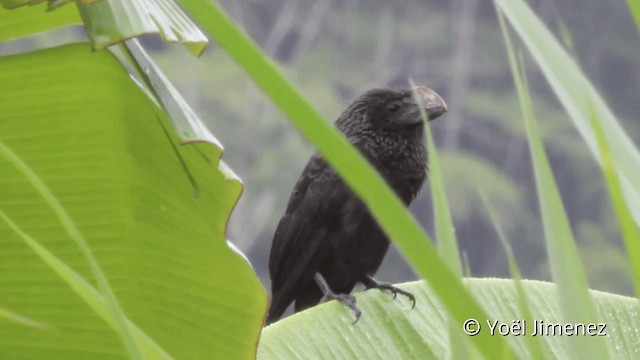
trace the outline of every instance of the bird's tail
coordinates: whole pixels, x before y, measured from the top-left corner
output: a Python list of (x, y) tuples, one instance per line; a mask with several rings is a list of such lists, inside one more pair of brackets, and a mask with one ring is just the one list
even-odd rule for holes
[(286, 297), (282, 296), (282, 292), (275, 292), (272, 296), (266, 320), (266, 326), (280, 319), (282, 315), (290, 304), (286, 301)]

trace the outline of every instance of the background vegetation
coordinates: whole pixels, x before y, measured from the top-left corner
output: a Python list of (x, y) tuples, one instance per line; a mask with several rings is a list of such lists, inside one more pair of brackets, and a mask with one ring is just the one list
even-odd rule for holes
[[(417, 83), (428, 85), (444, 95), (451, 105), (450, 114), (434, 126), (435, 137), (441, 150), (438, 170), (431, 169), (435, 180), (441, 175), (448, 197), (461, 249), (472, 276), (514, 276), (513, 262), (508, 273), (505, 255), (495, 233), (491, 219), (479, 194), (483, 193), (496, 210), (496, 214), (514, 248), (514, 253), (525, 278), (550, 279), (546, 257), (547, 251), (552, 261), (553, 279), (571, 287), (562, 287), (558, 295), (565, 319), (595, 319), (595, 310), (601, 315), (608, 312), (608, 306), (594, 308), (588, 303), (569, 306), (572, 294), (580, 293), (587, 297), (586, 287), (582, 283), (579, 263), (564, 246), (571, 245), (572, 232), (576, 235), (591, 287), (626, 294), (633, 293), (624, 249), (619, 239), (618, 224), (599, 168), (589, 151), (536, 68), (526, 69), (522, 74), (515, 70), (512, 76), (526, 78), (528, 87), (518, 86), (518, 96), (513, 90), (511, 70), (516, 66), (506, 60), (502, 37), (492, 4), (482, 4), (478, 1), (439, 3), (426, 3), (415, 1), (364, 3), (356, 0), (307, 2), (302, 0), (289, 0), (278, 2), (222, 2), (232, 15), (260, 44), (263, 49), (278, 60), (315, 106), (319, 107), (326, 118), (335, 118), (348, 100), (372, 86), (406, 86), (409, 76)], [(115, 113), (103, 112), (95, 120), (97, 124), (123, 118), (117, 114), (133, 114), (134, 102), (125, 100), (136, 99), (147, 106), (134, 116), (141, 124), (144, 118), (149, 125), (137, 129), (129, 120), (124, 127), (108, 128), (110, 139), (124, 139), (116, 144), (102, 143), (106, 156), (116, 159), (131, 153), (140, 154), (128, 162), (110, 161), (100, 168), (108, 179), (114, 174), (128, 174), (115, 180), (106, 193), (113, 194), (109, 198), (115, 201), (102, 216), (128, 225), (113, 228), (126, 230), (125, 234), (103, 233), (92, 228), (94, 217), (84, 216), (88, 198), (74, 204), (72, 183), (62, 180), (57, 169), (47, 172), (47, 162), (38, 157), (41, 153), (53, 155), (64, 148), (50, 132), (15, 131), (16, 116), (39, 111), (37, 105), (47, 108), (46, 99), (54, 99), (52, 104), (57, 105), (55, 96), (41, 96), (32, 101), (19, 97), (20, 92), (6, 98), (1, 107), (10, 110), (0, 124), (4, 129), (2, 141), (10, 147), (2, 148), (3, 155), (13, 167), (35, 169), (35, 175), (24, 172), (31, 183), (17, 180), (16, 173), (2, 180), (9, 185), (2, 194), (4, 227), (0, 229), (10, 235), (8, 239), (0, 239), (0, 246), (13, 248), (15, 239), (21, 239), (40, 255), (66, 281), (75, 290), (84, 288), (83, 298), (122, 338), (130, 356), (138, 358), (140, 348), (145, 357), (148, 349), (157, 356), (168, 357), (152, 339), (160, 341), (162, 349), (172, 354), (189, 354), (189, 347), (168, 340), (162, 326), (176, 327), (182, 318), (210, 325), (212, 329), (178, 326), (185, 336), (189, 333), (205, 336), (214, 333), (222, 334), (235, 317), (243, 316), (246, 320), (236, 323), (234, 340), (247, 345), (257, 328), (257, 317), (264, 309), (264, 296), (253, 281), (218, 281), (224, 274), (220, 260), (229, 261), (239, 268), (237, 274), (252, 279), (251, 274), (224, 245), (225, 214), (239, 192), (238, 181), (223, 163), (211, 173), (208, 167), (216, 163), (220, 152), (215, 139), (209, 141), (214, 144), (213, 153), (200, 147), (176, 149), (178, 140), (168, 132), (167, 117), (134, 87), (127, 87), (124, 72), (120, 69), (118, 78), (98, 77), (107, 88), (103, 93), (123, 93), (128, 97), (118, 97), (117, 107), (109, 102), (117, 97), (100, 97), (105, 103), (95, 102), (90, 91), (93, 72), (86, 76), (74, 71), (67, 89), (76, 103), (96, 104)], [(148, 37), (144, 42), (158, 61), (186, 96), (209, 126), (227, 148), (225, 157), (246, 181), (245, 195), (236, 210), (226, 235), (247, 253), (267, 288), (266, 262), (271, 235), (297, 176), (312, 149), (282, 121), (284, 116), (274, 109), (228, 56), (213, 44), (204, 61), (195, 62), (177, 47), (166, 47), (154, 37)], [(627, 8), (623, 6), (581, 6), (581, 18), (575, 19), (575, 9), (548, 1), (534, 1), (530, 4), (565, 44), (620, 118), (633, 119), (638, 77), (634, 69), (638, 66), (637, 33)], [(88, 234), (90, 244), (103, 236), (126, 242), (126, 246), (132, 246), (132, 255), (124, 256), (101, 247), (105, 242), (101, 240), (91, 247), (98, 261), (86, 254), (86, 259), (70, 257), (63, 242), (49, 242), (53, 254), (42, 250), (29, 234), (42, 236), (41, 240), (49, 241), (62, 235), (51, 234), (29, 215), (20, 199), (37, 181), (43, 181), (45, 195), (46, 185), (51, 186), (62, 202), (71, 208), (78, 205), (73, 219), (63, 221), (66, 227), (73, 220)], [(26, 60), (19, 56), (2, 57), (3, 92), (9, 94), (15, 86), (30, 94), (45, 88), (51, 93), (56, 93), (56, 87), (46, 87), (47, 79), (52, 84), (66, 84), (63, 70), (72, 68), (62, 55), (106, 68), (116, 69), (118, 65), (109, 55), (89, 56), (80, 45), (39, 53), (39, 59), (25, 53), (24, 58), (34, 62), (48, 54), (50, 64), (62, 64), (62, 68), (52, 73), (60, 77), (53, 81), (46, 70), (24, 66)], [(0, 54), (17, 53), (30, 49), (84, 39), (83, 30), (76, 28), (18, 41), (0, 44)], [(149, 243), (158, 252), (147, 258), (136, 257), (150, 239), (148, 229), (158, 229), (168, 225), (165, 218), (154, 213), (154, 208), (177, 216), (186, 214), (185, 209), (194, 212), (191, 225), (179, 220), (179, 225), (197, 231), (186, 238), (188, 246), (174, 240), (183, 234), (179, 227), (169, 226), (175, 233), (156, 234), (157, 238)], [(160, 101), (173, 121), (181, 117), (187, 121), (195, 116), (167, 87), (157, 88), (158, 78), (145, 79), (152, 65), (141, 65), (145, 73), (140, 80), (154, 82), (154, 98)], [(131, 292), (127, 279), (161, 279), (160, 264), (154, 256), (161, 255), (176, 261), (179, 253), (187, 257), (173, 263), (170, 272), (176, 285), (174, 294), (155, 288), (138, 286)], [(20, 256), (7, 255), (10, 271), (2, 272), (0, 280), (10, 284), (39, 281), (42, 276), (52, 276), (45, 266), (34, 272), (14, 272), (27, 263), (21, 263), (30, 252), (21, 247)], [(2, 307), (30, 315), (41, 305), (24, 302), (25, 297), (18, 291), (0, 301), (0, 316), (38, 329), (38, 324)], [(141, 299), (162, 294), (169, 303), (177, 299), (191, 303), (187, 310), (161, 318), (152, 312), (141, 308)], [(92, 109), (83, 106), (83, 112), (74, 112), (72, 118), (62, 109), (56, 114), (53, 107), (46, 112), (52, 117), (38, 120), (59, 121), (71, 135), (83, 131), (83, 121), (91, 116)], [(166, 156), (165, 161), (172, 162), (175, 179), (147, 186), (151, 193), (129, 193), (141, 178), (158, 181), (163, 166), (156, 166), (160, 160), (147, 151), (152, 147)], [(435, 259), (427, 264), (415, 261), (432, 255), (419, 251), (410, 257), (415, 270), (430, 281), (437, 294), (443, 287), (434, 286), (433, 280), (441, 282), (449, 275), (438, 269)], [(416, 277), (395, 252), (388, 258), (380, 274), (382, 279), (396, 282)], [(411, 210), (430, 233), (434, 233), (432, 224), (442, 213), (442, 209), (433, 213), (429, 191), (425, 190)], [(549, 182), (550, 176), (541, 146), (537, 144), (537, 130), (541, 134), (569, 216), (569, 223), (557, 215), (562, 208), (554, 188)], [(627, 318), (634, 312), (634, 302), (606, 297), (597, 304), (613, 302), (623, 314), (616, 326), (617, 331), (635, 324)], [(592, 341), (578, 347), (565, 347), (551, 344), (549, 349), (556, 355), (568, 350), (574, 356), (581, 351), (594, 358), (605, 346)], [(239, 63), (243, 62), (237, 50), (229, 49), (231, 35), (222, 32), (225, 21), (204, 25)], [(212, 225), (206, 212), (215, 213), (216, 246), (224, 250), (214, 252), (197, 250), (192, 241), (206, 248), (207, 241), (202, 242)], [(239, 351), (247, 355), (252, 346), (235, 347), (233, 343), (215, 342), (207, 347), (201, 347), (203, 341), (194, 341), (192, 345), (204, 351)], [(205, 283), (211, 281), (204, 296), (196, 286), (197, 295), (181, 284), (178, 275), (192, 279), (195, 270)], [(295, 322), (304, 321), (297, 317), (285, 326), (275, 327), (265, 333), (265, 347), (275, 342), (284, 331), (296, 331)], [(199, 53), (202, 44), (196, 31), (187, 26), (174, 33), (163, 31), (165, 36), (189, 34), (189, 50)], [(49, 318), (45, 326), (63, 327), (69, 325), (65, 320), (68, 311), (75, 313), (74, 307), (62, 306), (58, 317)], [(198, 299), (205, 301), (197, 308), (206, 311), (212, 303), (218, 313), (207, 314), (215, 319), (226, 319), (226, 323), (215, 324), (203, 318), (193, 306)], [(294, 124), (300, 127), (301, 122), (319, 119), (310, 111), (306, 111), (316, 119), (303, 119), (292, 115), (293, 104), (287, 110), (286, 99), (272, 99), (288, 114)], [(485, 355), (500, 352), (498, 341), (474, 341)], [(79, 276), (91, 277), (83, 267), (85, 259), (90, 263), (98, 292), (89, 284), (71, 280)], [(93, 173), (84, 172), (82, 176), (73, 171), (64, 173), (71, 180), (90, 186)], [(10, 335), (4, 341), (14, 347), (22, 336), (9, 327), (0, 326), (0, 331)], [(121, 350), (112, 349), (110, 343), (104, 342), (96, 348), (93, 344), (82, 351), (96, 351), (101, 348), (105, 353), (119, 354)], [(450, 302), (452, 293), (443, 299), (444, 305), (458, 317), (466, 311)], [(476, 294), (484, 303), (485, 309), (494, 314), (504, 314), (505, 306), (487, 306), (488, 297)], [(84, 154), (67, 164), (69, 168), (86, 169), (81, 165), (93, 155)], [(623, 125), (632, 139), (637, 139), (638, 125), (631, 120)], [(206, 254), (190, 267), (179, 265), (185, 260), (191, 262), (193, 251)], [(224, 207), (216, 209), (211, 207), (216, 200), (204, 200), (210, 196), (223, 195)], [(456, 328), (448, 336), (455, 358), (466, 358), (455, 350)], [(477, 282), (480, 290), (501, 288), (499, 283)], [(526, 137), (518, 106), (518, 97), (528, 121)], [(194, 135), (180, 129), (179, 134), (183, 140), (207, 134), (197, 131)], [(598, 32), (590, 32), (593, 22), (580, 23), (590, 16), (599, 22)], [(89, 13), (95, 9), (78, 5), (85, 20), (94, 18)], [(543, 236), (538, 206), (538, 197), (546, 199), (540, 201), (546, 236)], [(40, 152), (28, 152), (29, 140), (41, 145)], [(534, 167), (529, 161), (528, 146), (537, 151)], [(184, 5), (193, 11), (201, 2), (184, 0)], [(440, 357), (448, 350), (430, 347), (433, 355)], [(52, 343), (47, 333), (39, 333), (43, 345)], [(0, 24), (0, 36), (16, 29)], [(104, 42), (104, 38), (96, 35), (95, 26), (89, 33), (90, 38)], [(59, 338), (66, 342), (77, 351), (75, 338)], [(419, 311), (425, 314), (435, 310), (438, 315), (443, 311), (436, 306)], [(201, 190), (198, 180), (208, 177), (212, 179)], [(576, 272), (558, 270), (563, 261)], [(166, 187), (180, 183), (180, 190), (167, 192)], [(61, 209), (51, 205), (61, 219), (66, 219)], [(394, 213), (381, 218), (391, 225)], [(43, 292), (43, 287), (37, 286), (33, 288), (32, 295)], [(538, 130), (533, 127), (531, 108), (535, 114)], [(114, 285), (115, 298), (106, 282), (106, 278)], [(274, 89), (275, 80), (266, 91), (273, 97)], [(25, 156), (25, 163), (13, 154), (13, 150)], [(106, 277), (97, 271), (98, 263), (105, 269)], [(600, 153), (603, 157), (608, 150), (604, 141)], [(156, 127), (150, 125), (158, 120), (165, 134)], [(28, 69), (20, 77), (12, 70)], [(40, 82), (20, 82), (35, 76)], [(425, 291), (422, 284), (414, 284), (416, 291)], [(310, 125), (306, 129), (302, 126), (302, 132), (309, 138)], [(158, 309), (166, 311), (172, 307), (164, 303)], [(21, 214), (16, 224), (9, 215)], [(175, 103), (165, 103), (167, 92)], [(372, 307), (380, 298), (366, 300)], [(392, 320), (402, 322), (402, 315), (394, 315)], [(219, 194), (214, 190), (225, 186), (229, 188)], [(68, 232), (83, 247), (83, 240)], [(335, 141), (326, 136), (325, 147)], [(282, 352), (276, 347), (271, 356), (277, 356)], [(129, 276), (117, 277), (125, 268)], [(243, 304), (233, 301), (239, 296), (245, 300)], [(7, 12), (0, 12), (0, 19), (7, 19)], [(609, 351), (619, 346), (609, 342)], [(141, 336), (136, 324), (144, 326)], [(87, 324), (94, 324), (89, 312)], [(389, 348), (394, 352), (398, 344), (391, 344)], [(229, 306), (237, 313), (223, 311)], [(117, 344), (117, 339), (109, 337), (109, 342)], [(134, 275), (131, 265), (141, 272)], [(385, 319), (382, 313), (373, 320)], [(80, 267), (80, 276), (72, 273)], [(544, 298), (556, 295), (548, 291)], [(552, 312), (559, 310), (555, 307), (544, 311)], [(28, 260), (43, 265), (33, 257)], [(313, 310), (308, 316), (319, 316)], [(16, 192), (17, 185), (26, 187)], [(17, 281), (16, 274), (25, 275)], [(124, 312), (119, 308), (118, 301), (123, 305)], [(375, 334), (376, 327), (366, 335)], [(535, 168), (535, 183), (531, 168)], [(32, 209), (42, 209), (40, 203)], [(236, 290), (233, 284), (243, 284)], [(158, 244), (168, 245), (159, 250)], [(146, 212), (141, 204), (150, 207)], [(65, 260), (61, 264), (56, 255)], [(418, 233), (413, 244), (418, 244)], [(197, 168), (197, 177), (191, 172)], [(376, 185), (372, 179), (367, 185)], [(206, 194), (200, 199), (200, 190)], [(425, 340), (417, 337), (418, 344)], [(253, 80), (260, 82), (254, 73)], [(142, 135), (145, 141), (136, 140)], [(179, 196), (172, 198), (164, 193)], [(46, 202), (52, 199), (44, 195)], [(236, 293), (230, 297), (229, 290)], [(73, 145), (82, 147), (82, 142)], [(306, 109), (298, 108), (302, 114)], [(408, 242), (398, 242), (407, 246)]]
[[(525, 278), (550, 280), (530, 160), (517, 100), (493, 3), (477, 1), (375, 1), (337, 0), (330, 1), (282, 0), (265, 2), (220, 1), (238, 23), (285, 68), (286, 72), (327, 119), (336, 119), (348, 101), (369, 88), (379, 86), (406, 86), (409, 78), (440, 91), (451, 106), (447, 116), (433, 123), (434, 136), (440, 150), (444, 180), (461, 251), (466, 254), (473, 276), (508, 276), (505, 256), (477, 191), (481, 188), (495, 206)], [(245, 191), (231, 218), (228, 236), (248, 255), (264, 284), (268, 286), (266, 267), (271, 238), (295, 181), (313, 150), (293, 129), (224, 53), (212, 43), (203, 60), (187, 67), (180, 66), (190, 54), (177, 47), (166, 47), (151, 37), (147, 43), (158, 48), (154, 57), (223, 143), (226, 160), (245, 182)], [(593, 288), (625, 294), (633, 293), (618, 227), (599, 167), (532, 60), (526, 62), (531, 95), (540, 131)], [(640, 51), (637, 28), (624, 2), (591, 1), (578, 6), (572, 1), (535, 0), (527, 2), (555, 34), (562, 39), (595, 87), (602, 93), (632, 139), (640, 139), (640, 124), (635, 121), (640, 110)], [(386, 259), (379, 276), (393, 283), (417, 278), (395, 251)], [(424, 227), (433, 235), (431, 199), (426, 186), (411, 209)]]

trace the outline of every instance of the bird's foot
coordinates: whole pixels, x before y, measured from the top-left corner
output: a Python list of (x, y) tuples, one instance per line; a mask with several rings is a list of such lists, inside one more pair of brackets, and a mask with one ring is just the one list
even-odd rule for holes
[(355, 325), (359, 320), (361, 316), (361, 310), (357, 306), (355, 297), (351, 295), (347, 294), (342, 294), (328, 293), (324, 295), (324, 296), (321, 302), (332, 300), (336, 300), (340, 302), (347, 307), (353, 311), (355, 315), (355, 319), (353, 323), (351, 323)]
[(393, 285), (389, 283), (379, 281), (368, 275), (366, 279), (363, 283), (367, 289), (374, 288), (381, 290), (385, 290), (390, 291), (393, 295), (394, 300), (397, 296), (399, 294), (406, 296), (412, 303), (412, 310), (415, 306), (416, 302), (415, 296), (412, 294)]
[(331, 300), (336, 300), (353, 311), (355, 315), (355, 321), (351, 324), (355, 325), (359, 321), (361, 314), (361, 310), (357, 306), (355, 297), (349, 294), (337, 294), (332, 291), (324, 278), (320, 273), (316, 273), (314, 278), (324, 295), (320, 302), (323, 302)]

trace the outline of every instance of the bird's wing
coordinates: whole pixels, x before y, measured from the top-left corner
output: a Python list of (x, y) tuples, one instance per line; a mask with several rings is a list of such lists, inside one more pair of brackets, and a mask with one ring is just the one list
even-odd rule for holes
[[(285, 213), (279, 223), (274, 236), (269, 262), (269, 268), (274, 289), (278, 289), (285, 278), (291, 278), (291, 270), (295, 267), (293, 263), (300, 263), (302, 252), (310, 253), (318, 245), (316, 240), (318, 232), (323, 233), (333, 227), (332, 218), (339, 222), (339, 211), (335, 211), (335, 216), (330, 210), (332, 206), (338, 199), (335, 198), (338, 186), (339, 179), (327, 164), (319, 156), (315, 155), (306, 166), (300, 178), (294, 188)], [(336, 223), (336, 227), (340, 224)]]
[(316, 154), (307, 165), (300, 178), (295, 186), (285, 213), (280, 222), (275, 233), (269, 260), (269, 269), (272, 281), (272, 288), (273, 292), (270, 316), (282, 311), (294, 300), (294, 289), (301, 280), (306, 281), (314, 275), (317, 265), (329, 250), (330, 246), (327, 238), (336, 232), (342, 224), (341, 209), (347, 200), (352, 198), (349, 190), (341, 181), (337, 175), (323, 159)]

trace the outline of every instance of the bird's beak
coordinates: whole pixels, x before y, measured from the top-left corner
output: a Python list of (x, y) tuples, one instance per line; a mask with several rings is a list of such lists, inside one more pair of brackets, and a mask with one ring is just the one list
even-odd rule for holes
[(414, 86), (412, 89), (416, 98), (416, 104), (424, 106), (427, 116), (429, 121), (433, 120), (437, 118), (446, 112), (448, 108), (446, 102), (433, 90), (427, 87), (423, 86)]

